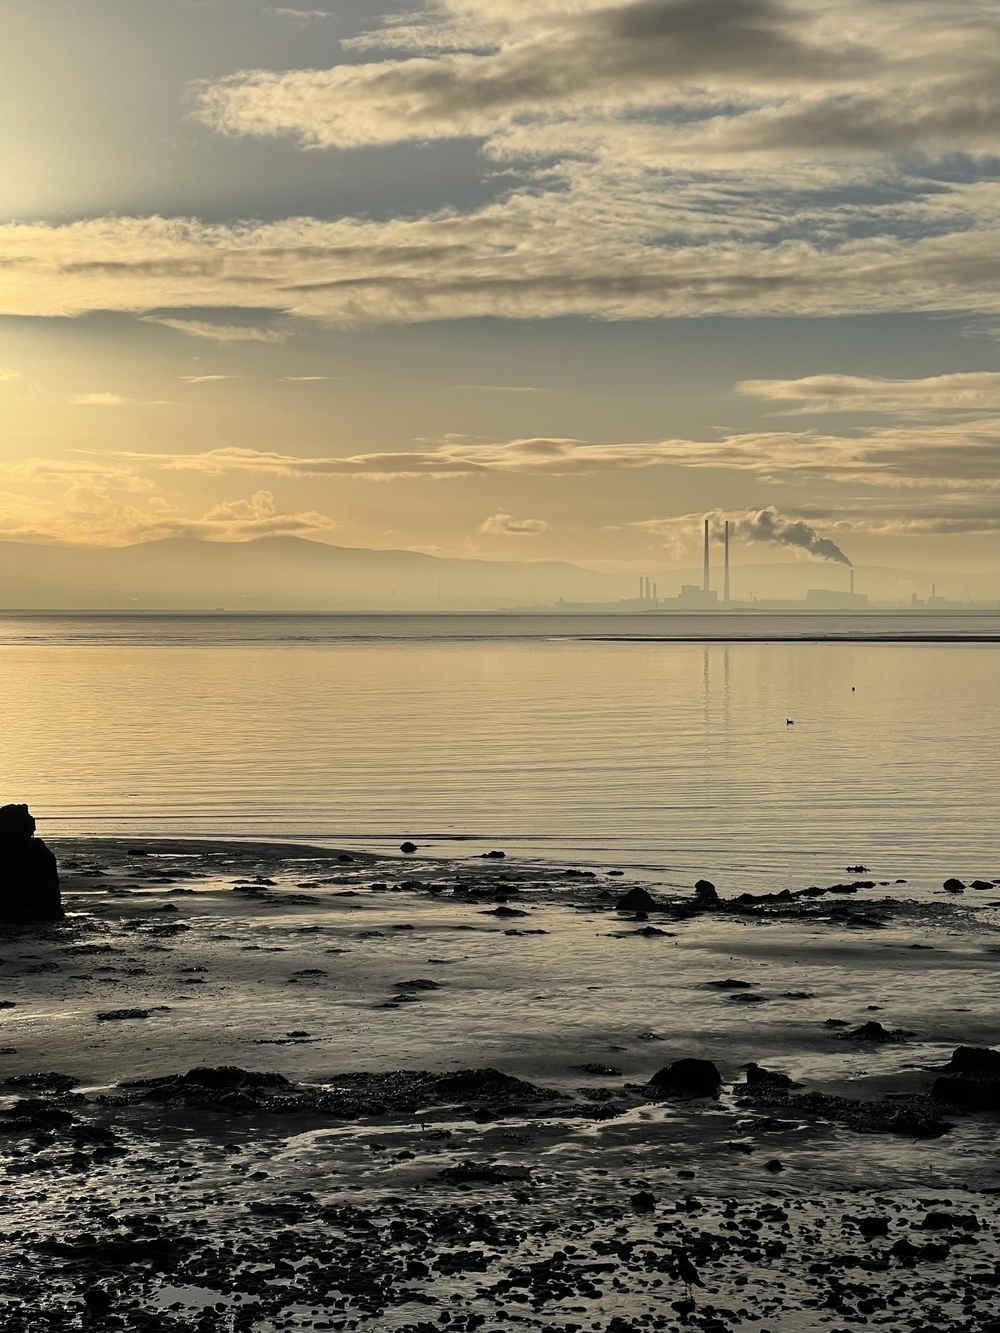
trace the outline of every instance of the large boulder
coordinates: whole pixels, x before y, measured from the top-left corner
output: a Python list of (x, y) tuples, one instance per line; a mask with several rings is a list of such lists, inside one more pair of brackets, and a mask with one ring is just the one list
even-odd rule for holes
[(953, 1053), (941, 1076), (935, 1079), (930, 1091), (931, 1099), (959, 1110), (976, 1111), (1000, 1111), (1000, 1052), (993, 1049), (959, 1046)]
[(58, 920), (63, 916), (56, 859), (43, 841), (34, 837), (36, 822), (25, 804), (10, 804), (0, 807), (0, 922), (8, 924), (28, 924)]
[(700, 878), (695, 885), (695, 895), (696, 901), (700, 907), (708, 909), (720, 906), (720, 899), (715, 885), (710, 881)]
[(722, 1085), (721, 1075), (713, 1062), (696, 1058), (683, 1058), (658, 1071), (649, 1081), (648, 1088), (657, 1095), (676, 1096), (716, 1096)]
[(620, 897), (616, 903), (616, 911), (646, 912), (657, 910), (658, 904), (651, 894), (644, 887), (636, 886)]

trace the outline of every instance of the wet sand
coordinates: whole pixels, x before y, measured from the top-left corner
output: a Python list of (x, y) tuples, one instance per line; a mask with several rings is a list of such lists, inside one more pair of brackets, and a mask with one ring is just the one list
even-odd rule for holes
[[(0, 1113), (3, 1329), (92, 1327), (429, 1330), (771, 1330), (981, 1330), (1000, 1317), (1000, 1164), (996, 1113), (940, 1114), (926, 1138), (885, 1130), (887, 1107), (927, 1108), (927, 1091), (956, 1046), (995, 1046), (999, 1035), (1000, 889), (911, 901), (899, 885), (691, 913), (691, 897), (649, 886), (666, 909), (643, 920), (613, 910), (618, 896), (641, 880), (567, 867), (371, 857), (279, 845), (81, 841), (54, 844), (63, 872), (65, 924), (0, 934), (0, 1068), (4, 1081), (57, 1071), (65, 1081), (6, 1082)], [(655, 1099), (645, 1086), (656, 1071), (685, 1056), (714, 1060), (725, 1083), (719, 1098)], [(166, 1080), (200, 1066), (277, 1072), (288, 1085), (210, 1093)], [(352, 1080), (347, 1075), (496, 1069), (516, 1083)], [(750, 1098), (743, 1078), (751, 1061), (803, 1085), (790, 1098)], [(885, 1044), (847, 1038), (869, 1020), (906, 1036)], [(704, 1284), (689, 1305), (677, 1247), (692, 1260)]]

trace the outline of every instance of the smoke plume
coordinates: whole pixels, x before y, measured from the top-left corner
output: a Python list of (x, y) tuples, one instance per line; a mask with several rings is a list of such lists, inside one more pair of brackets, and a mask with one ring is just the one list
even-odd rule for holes
[(733, 526), (735, 536), (746, 541), (761, 541), (799, 548), (819, 558), (836, 562), (849, 567), (853, 564), (842, 550), (831, 540), (820, 536), (812, 526), (801, 520), (784, 519), (773, 506), (759, 510), (749, 511), (735, 519)]

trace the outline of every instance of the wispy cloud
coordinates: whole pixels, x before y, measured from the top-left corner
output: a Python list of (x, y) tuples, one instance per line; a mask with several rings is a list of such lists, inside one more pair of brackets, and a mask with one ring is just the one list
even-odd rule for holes
[(270, 16), (275, 18), (288, 20), (299, 25), (306, 26), (319, 22), (329, 21), (335, 17), (331, 12), (323, 10), (276, 6), (264, 6), (264, 12)]
[(142, 317), (144, 322), (158, 324), (189, 336), (211, 340), (218, 343), (245, 342), (255, 342), (271, 344), (286, 343), (291, 331), (267, 328), (251, 325), (214, 323), (210, 321), (147, 315)]
[(536, 393), (542, 391), (535, 386), (476, 384), (458, 384), (451, 386), (455, 390), (503, 393)]
[(531, 438), (491, 444), (452, 439), (421, 450), (359, 454), (343, 457), (303, 457), (234, 446), (195, 453), (122, 453), (114, 456), (137, 466), (220, 475), (234, 471), (297, 477), (357, 477), (372, 480), (403, 478), (436, 479), (499, 473), (576, 476), (667, 466), (703, 469), (735, 469), (781, 485), (809, 478), (863, 483), (877, 487), (1000, 487), (1000, 452), (996, 448), (998, 419), (983, 419), (916, 426), (885, 426), (843, 436), (806, 431), (757, 432), (729, 435), (716, 440), (669, 439), (643, 442), (596, 444), (566, 438)]
[(230, 374), (201, 374), (199, 375), (185, 375), (178, 377), (183, 381), (190, 384), (199, 384), (224, 381), (241, 377)]
[(20, 372), (9, 368), (0, 367), (0, 382), (13, 380), (22, 378)]
[(109, 391), (96, 391), (74, 395), (71, 399), (71, 403), (75, 405), (108, 407), (116, 407), (135, 404), (137, 400)]
[(790, 380), (745, 380), (736, 386), (741, 393), (770, 400), (796, 403), (795, 413), (805, 414), (848, 412), (886, 413), (903, 416), (926, 413), (982, 411), (1000, 409), (1000, 372), (963, 372), (916, 379), (887, 379), (830, 374)]

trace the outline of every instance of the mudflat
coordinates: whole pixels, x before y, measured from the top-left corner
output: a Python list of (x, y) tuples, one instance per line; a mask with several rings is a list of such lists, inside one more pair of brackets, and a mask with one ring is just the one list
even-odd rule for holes
[[(920, 897), (845, 871), (844, 882), (796, 893), (696, 898), (606, 870), (513, 861), (376, 857), (285, 844), (96, 840), (56, 841), (67, 919), (47, 927), (5, 928), (0, 936), (0, 1193), (4, 1206), (1, 1328), (298, 1329), (628, 1331), (644, 1329), (807, 1333), (871, 1328), (966, 1333), (1000, 1321), (1000, 1153), (992, 1083), (954, 1077), (956, 1048), (989, 1049), (999, 1038), (1000, 885)], [(700, 1096), (655, 1076), (687, 1059), (714, 1065), (720, 1086)], [(636, 887), (652, 894), (644, 911), (616, 907)]]

